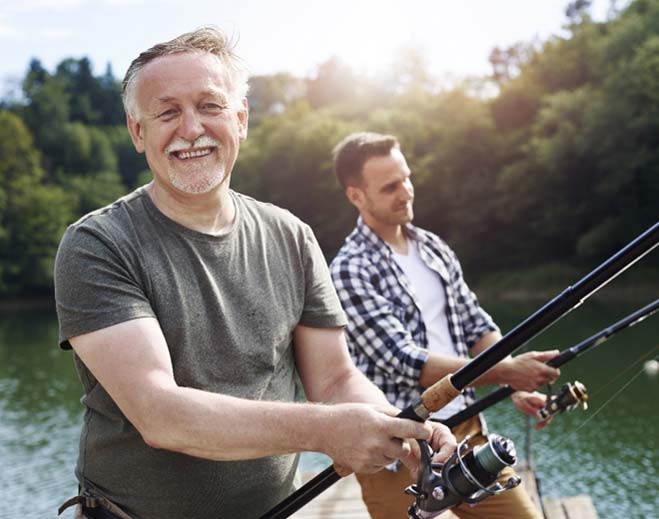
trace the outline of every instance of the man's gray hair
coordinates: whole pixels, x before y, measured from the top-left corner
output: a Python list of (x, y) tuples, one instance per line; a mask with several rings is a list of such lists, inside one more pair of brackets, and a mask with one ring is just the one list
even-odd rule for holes
[(217, 56), (226, 68), (231, 83), (232, 95), (231, 101), (237, 104), (247, 95), (248, 87), (248, 71), (242, 59), (234, 52), (235, 44), (224, 32), (214, 26), (204, 26), (192, 32), (183, 34), (169, 41), (157, 44), (140, 54), (130, 65), (122, 83), (122, 98), (126, 114), (138, 121), (140, 116), (137, 105), (135, 88), (141, 71), (148, 63), (160, 57), (173, 54), (187, 52), (207, 52)]

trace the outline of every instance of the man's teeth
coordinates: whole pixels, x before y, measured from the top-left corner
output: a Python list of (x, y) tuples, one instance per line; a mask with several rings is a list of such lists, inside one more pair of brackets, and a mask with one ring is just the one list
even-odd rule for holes
[(176, 153), (177, 157), (181, 159), (186, 159), (204, 156), (210, 154), (212, 150), (209, 148), (204, 149), (196, 151), (180, 151)]

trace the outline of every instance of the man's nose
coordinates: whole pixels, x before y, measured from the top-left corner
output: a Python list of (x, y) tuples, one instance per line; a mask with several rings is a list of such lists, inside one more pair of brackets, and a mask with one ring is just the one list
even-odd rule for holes
[(413, 198), (414, 194), (414, 188), (411, 182), (408, 182), (403, 185), (403, 192), (402, 196), (404, 200), (409, 200)]
[(181, 116), (178, 132), (182, 138), (190, 142), (194, 142), (197, 138), (206, 132), (202, 123), (201, 116), (193, 109), (188, 110), (184, 110)]

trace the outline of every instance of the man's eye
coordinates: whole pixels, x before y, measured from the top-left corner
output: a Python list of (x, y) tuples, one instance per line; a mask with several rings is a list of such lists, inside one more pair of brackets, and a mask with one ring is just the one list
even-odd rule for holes
[(169, 109), (162, 112), (158, 115), (159, 118), (166, 119), (170, 119), (176, 115), (177, 111), (174, 109)]
[(207, 103), (202, 106), (203, 110), (214, 111), (219, 111), (224, 110), (225, 106), (215, 103)]

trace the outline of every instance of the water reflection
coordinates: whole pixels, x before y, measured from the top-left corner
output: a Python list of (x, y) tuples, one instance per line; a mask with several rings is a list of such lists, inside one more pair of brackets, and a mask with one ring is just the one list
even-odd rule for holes
[(0, 518), (33, 517), (56, 517), (57, 505), (75, 493), (76, 485), (72, 477), (72, 470), (77, 454), (77, 439), (82, 412), (79, 402), (81, 390), (73, 369), (71, 356), (60, 352), (56, 346), (57, 326), (52, 310), (4, 312), (0, 320), (0, 455), (2, 461)]
[[(601, 517), (645, 518), (653, 516), (657, 508), (657, 439), (659, 435), (656, 404), (659, 379), (641, 375), (591, 419), (595, 412), (642, 368), (642, 362), (616, 378), (625, 368), (658, 345), (659, 317), (655, 316), (637, 326), (624, 331), (604, 345), (563, 367), (560, 382), (578, 379), (588, 387), (591, 407), (587, 413), (576, 411), (557, 418), (546, 431), (532, 434), (532, 451), (545, 495), (570, 495), (586, 493), (592, 496)], [(76, 492), (73, 474), (82, 409), (79, 401), (81, 392), (70, 354), (57, 348), (57, 325), (52, 309), (2, 312), (0, 319), (0, 519), (23, 517), (55, 518), (57, 506)], [(643, 305), (606, 304), (594, 302), (569, 315), (531, 343), (532, 349), (568, 348)], [(487, 412), (490, 429), (512, 438), (523, 453), (525, 420), (505, 401)], [(505, 331), (535, 311), (538, 305), (486, 305)], [(323, 469), (328, 459), (305, 456), (303, 469), (315, 472)]]

